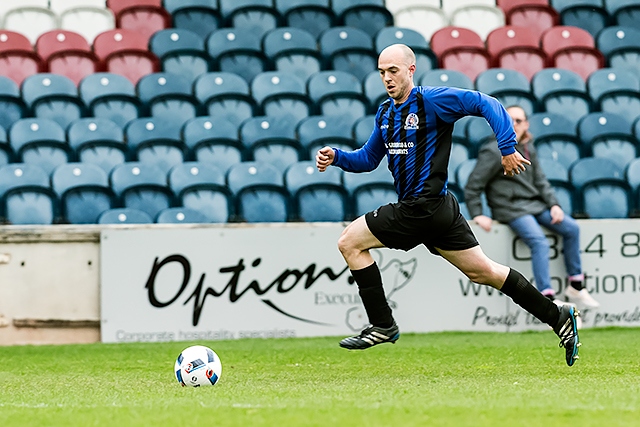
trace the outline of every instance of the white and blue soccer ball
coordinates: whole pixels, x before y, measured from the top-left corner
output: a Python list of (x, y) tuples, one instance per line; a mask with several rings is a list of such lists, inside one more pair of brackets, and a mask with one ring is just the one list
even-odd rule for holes
[(182, 351), (175, 362), (174, 371), (177, 381), (183, 386), (188, 386), (195, 387), (215, 385), (220, 379), (222, 371), (222, 364), (217, 354), (211, 349), (205, 346), (197, 345), (189, 347)]

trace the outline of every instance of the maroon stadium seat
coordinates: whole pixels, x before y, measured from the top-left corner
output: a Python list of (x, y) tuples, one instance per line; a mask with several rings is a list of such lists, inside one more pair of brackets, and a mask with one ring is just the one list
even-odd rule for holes
[(36, 53), (27, 37), (19, 33), (6, 30), (0, 30), (0, 75), (7, 76), (20, 85), (26, 77), (40, 72), (43, 68), (42, 61), (38, 54)]
[(435, 32), (432, 37), (430, 43), (431, 48), (439, 59), (442, 68), (460, 71), (467, 75), (473, 81), (481, 72), (490, 68), (490, 57), (480, 36), (472, 30), (460, 27), (448, 26)]
[(547, 55), (549, 66), (571, 70), (579, 74), (585, 81), (592, 72), (605, 66), (605, 59), (601, 52), (595, 48), (595, 42), (591, 34), (584, 29), (572, 26), (556, 26), (546, 31), (541, 38), (541, 46)]
[(116, 26), (120, 28), (132, 30), (142, 33), (149, 38), (156, 32), (166, 28), (171, 27), (171, 15), (163, 8), (161, 0), (108, 0), (107, 5), (113, 12), (116, 18)]
[(107, 71), (125, 76), (134, 84), (143, 76), (154, 72), (158, 72), (160, 68), (158, 58), (148, 50), (148, 37), (133, 30), (121, 29), (115, 29), (106, 31), (100, 34), (95, 38), (93, 48), (96, 55), (103, 65), (103, 69)]
[[(545, 31), (554, 26), (559, 25), (560, 19), (558, 12), (547, 4), (525, 4), (511, 8), (506, 14), (506, 21), (507, 25), (515, 25), (529, 28), (535, 32), (540, 37)], [(530, 3), (538, 3), (533, 1)]]
[(92, 51), (91, 47), (85, 38), (81, 35), (75, 32), (66, 30), (54, 30), (45, 33), (40, 36), (36, 43), (36, 50), (44, 62), (48, 71), (55, 74), (61, 74), (71, 79), (77, 85), (85, 76), (99, 71), (98, 59)]
[(514, 26), (505, 26), (493, 30), (488, 36), (486, 42), (487, 49), (492, 59), (494, 67), (513, 69), (522, 73), (530, 80), (536, 72), (545, 67), (547, 63), (547, 59), (545, 53), (539, 48), (539, 40), (534, 31), (526, 27)]

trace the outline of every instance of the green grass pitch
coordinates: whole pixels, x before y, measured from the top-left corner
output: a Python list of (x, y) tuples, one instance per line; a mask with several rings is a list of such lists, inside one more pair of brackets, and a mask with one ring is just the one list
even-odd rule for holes
[(598, 426), (640, 426), (640, 328), (581, 330), (581, 357), (571, 369), (564, 363), (564, 349), (557, 347), (558, 340), (552, 332), (404, 334), (396, 345), (385, 344), (365, 351), (348, 351), (338, 347), (336, 337), (324, 338), (197, 342), (215, 349), (224, 364), (221, 380), (215, 387), (182, 388), (173, 377), (173, 362), (182, 349), (195, 343), (180, 342), (143, 344), (0, 347), (0, 427), (56, 426), (281, 426), (492, 426)]

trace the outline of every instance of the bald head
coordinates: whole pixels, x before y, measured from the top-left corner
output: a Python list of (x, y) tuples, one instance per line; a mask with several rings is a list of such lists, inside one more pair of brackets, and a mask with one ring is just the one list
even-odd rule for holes
[(407, 67), (415, 64), (416, 60), (415, 55), (411, 48), (406, 45), (402, 44), (393, 44), (383, 49), (379, 56), (379, 63), (384, 62), (384, 63), (391, 62), (399, 63), (403, 64)]

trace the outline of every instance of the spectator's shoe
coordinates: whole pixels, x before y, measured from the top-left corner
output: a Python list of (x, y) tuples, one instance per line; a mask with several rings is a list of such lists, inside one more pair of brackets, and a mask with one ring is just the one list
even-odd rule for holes
[(559, 319), (556, 325), (553, 329), (555, 333), (559, 336), (560, 340), (559, 346), (565, 348), (566, 352), (566, 362), (568, 366), (572, 366), (579, 357), (578, 354), (578, 347), (581, 346), (578, 335), (578, 324), (577, 320), (579, 313), (576, 308), (570, 305), (564, 305), (559, 307)]
[(369, 348), (376, 345), (389, 342), (394, 344), (399, 338), (400, 334), (397, 324), (395, 323), (389, 328), (385, 328), (374, 326), (370, 326), (364, 329), (359, 335), (346, 338), (340, 341), (339, 345), (344, 348), (352, 350), (360, 350)]
[(584, 288), (578, 291), (578, 290), (571, 286), (567, 286), (563, 293), (564, 299), (569, 302), (574, 304), (578, 307), (582, 309), (596, 309), (600, 307), (600, 305), (589, 293), (586, 288)]

